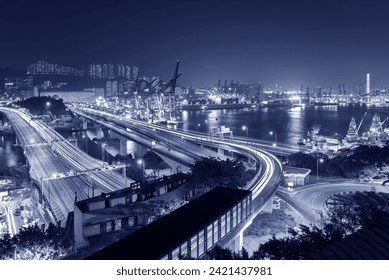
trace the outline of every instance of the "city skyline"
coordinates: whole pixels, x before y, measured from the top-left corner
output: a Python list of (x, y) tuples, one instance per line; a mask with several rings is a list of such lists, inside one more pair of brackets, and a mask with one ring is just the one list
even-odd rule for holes
[[(365, 73), (371, 73), (371, 88), (387, 86), (386, 79), (389, 68), (384, 62), (388, 56), (385, 50), (389, 44), (386, 32), (389, 23), (384, 14), (388, 4), (376, 0), (367, 4), (361, 1), (327, 1), (323, 3), (316, 1), (300, 1), (292, 3), (285, 1), (244, 1), (238, 3), (234, 1), (171, 1), (161, 3), (154, 1), (116, 1), (116, 6), (102, 1), (84, 1), (80, 3), (72, 1), (42, 1), (31, 3), (27, 1), (2, 1), (1, 26), (0, 30), (3, 35), (0, 67), (10, 67), (24, 70), (25, 66), (42, 59), (56, 63), (86, 70), (88, 65), (94, 63), (108, 63), (139, 66), (141, 76), (155, 75), (165, 78), (170, 78), (174, 61), (178, 58), (183, 62), (181, 84), (191, 86), (213, 86), (219, 79), (236, 80), (243, 82), (262, 82), (266, 88), (278, 84), (287, 89), (299, 89), (301, 85), (318, 85), (324, 88), (343, 83), (351, 85), (365, 82)], [(17, 17), (3, 11), (17, 11)]]

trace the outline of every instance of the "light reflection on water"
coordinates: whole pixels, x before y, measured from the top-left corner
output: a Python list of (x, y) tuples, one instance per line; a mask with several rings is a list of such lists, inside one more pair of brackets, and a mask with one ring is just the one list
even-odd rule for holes
[(303, 108), (299, 107), (287, 109), (283, 108), (272, 109), (264, 108), (257, 110), (229, 109), (231, 110), (195, 111), (183, 111), (182, 115), (184, 122), (183, 129), (210, 133), (212, 128), (224, 125), (231, 128), (233, 131), (234, 135), (246, 136), (246, 131), (242, 130), (242, 126), (248, 127), (248, 133), (250, 137), (271, 141), (274, 141), (274, 137), (268, 133), (272, 131), (277, 133), (277, 141), (292, 145), (296, 145), (300, 138), (305, 137), (308, 130), (313, 126), (321, 126), (320, 135), (331, 136), (337, 133), (345, 136), (348, 128), (351, 117), (355, 117), (358, 124), (366, 111), (367, 114), (361, 127), (360, 132), (368, 131), (374, 113), (379, 113), (382, 121), (389, 116), (389, 107), (374, 107), (362, 105), (350, 105), (348, 106), (313, 106)]

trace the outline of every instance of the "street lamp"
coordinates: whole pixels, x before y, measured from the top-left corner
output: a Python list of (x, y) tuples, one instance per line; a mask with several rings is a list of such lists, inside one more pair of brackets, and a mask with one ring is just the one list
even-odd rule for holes
[(49, 110), (50, 102), (46, 102), (46, 112), (47, 110), (46, 114), (49, 114)]
[(243, 125), (242, 128), (243, 131), (246, 131), (246, 136), (248, 139), (248, 127), (245, 125)]
[(144, 161), (141, 159), (139, 159), (138, 162), (139, 166), (140, 164), (142, 168), (142, 182), (144, 182)]
[(320, 158), (321, 159), (317, 158), (317, 177), (316, 175), (317, 179), (317, 185), (318, 183), (318, 174), (319, 166), (319, 162), (322, 163), (324, 162), (324, 159)]
[(107, 147), (105, 148), (106, 154), (106, 161), (108, 164), (108, 145), (107, 143), (103, 143), (101, 146), (102, 156), (102, 161), (104, 161), (104, 148), (102, 147)]
[(85, 139), (85, 150), (87, 154), (88, 152), (88, 140), (86, 135), (84, 134), (86, 133), (82, 133), (82, 138)]
[(277, 145), (277, 133), (272, 131), (269, 132), (270, 135), (274, 135), (274, 143), (271, 145), (274, 147), (278, 146)]

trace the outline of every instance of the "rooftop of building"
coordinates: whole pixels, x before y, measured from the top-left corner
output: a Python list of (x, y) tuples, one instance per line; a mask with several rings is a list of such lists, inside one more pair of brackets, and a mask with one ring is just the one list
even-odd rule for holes
[(301, 175), (305, 176), (309, 175), (311, 171), (310, 169), (294, 167), (290, 166), (283, 166), (283, 173), (289, 175), (293, 175), (291, 174), (297, 175)]
[[(133, 186), (140, 186), (144, 183), (138, 182), (134, 182), (127, 188), (122, 189), (111, 192), (107, 194), (103, 192), (101, 195), (97, 196), (87, 199), (76, 202), (75, 205), (79, 208), (81, 212), (85, 213), (90, 211), (88, 205), (91, 203), (104, 201), (109, 198), (110, 199), (121, 197), (134, 193)], [(150, 187), (150, 186), (154, 187), (162, 185), (166, 185), (185, 179), (189, 178), (189, 175), (181, 173), (173, 174), (173, 175), (158, 179), (156, 181), (145, 184), (142, 188), (146, 189)], [(100, 210), (103, 212), (105, 210)]]
[(251, 194), (250, 191), (220, 187), (216, 187), (205, 194), (185, 205), (122, 239), (99, 251), (86, 258), (88, 259), (115, 260), (147, 260), (160, 259), (170, 250), (181, 245), (184, 242), (230, 209), (240, 201)]

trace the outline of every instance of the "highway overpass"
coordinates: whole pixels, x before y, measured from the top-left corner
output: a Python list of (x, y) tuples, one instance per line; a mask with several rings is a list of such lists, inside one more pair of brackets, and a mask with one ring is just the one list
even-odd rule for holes
[(251, 223), (255, 216), (259, 214), (261, 210), (271, 199), (280, 183), (282, 176), (282, 167), (280, 161), (273, 155), (268, 152), (258, 149), (259, 146), (239, 140), (224, 140), (189, 131), (174, 130), (164, 126), (153, 124), (131, 119), (131, 120), (104, 112), (83, 108), (71, 108), (74, 113), (96, 122), (118, 133), (129, 130), (133, 133), (137, 133), (154, 140), (157, 144), (159, 142), (168, 143), (171, 150), (178, 148), (194, 155), (199, 147), (211, 147), (226, 151), (232, 151), (245, 156), (258, 164), (259, 168), (253, 179), (243, 188), (252, 192), (252, 213), (244, 227), (233, 236), (228, 236), (228, 241), (224, 245), (234, 249), (238, 249), (242, 246), (243, 232)]
[(0, 112), (3, 112), (9, 120), (17, 136), (18, 141), (23, 148), (30, 167), (30, 175), (32, 180), (40, 187), (44, 200), (53, 214), (53, 221), (61, 221), (64, 226), (69, 212), (73, 211), (74, 201), (85, 199), (93, 195), (98, 195), (103, 192), (109, 192), (123, 188), (130, 185), (133, 181), (113, 170), (116, 168), (122, 168), (125, 166), (107, 166), (104, 162), (97, 160), (85, 153), (65, 139), (55, 131), (43, 123), (34, 119), (27, 113), (23, 111), (8, 108), (0, 107)]

